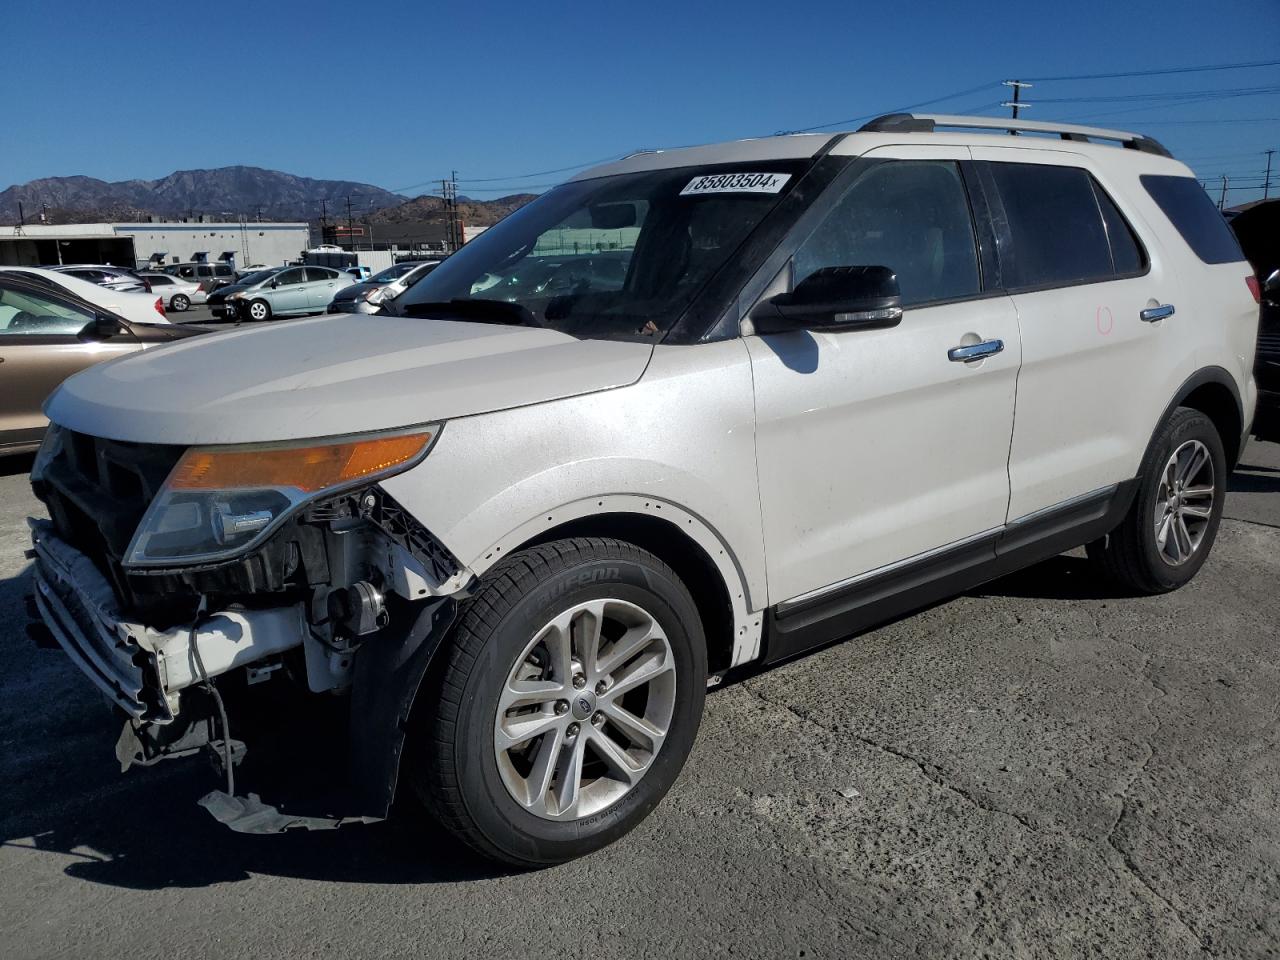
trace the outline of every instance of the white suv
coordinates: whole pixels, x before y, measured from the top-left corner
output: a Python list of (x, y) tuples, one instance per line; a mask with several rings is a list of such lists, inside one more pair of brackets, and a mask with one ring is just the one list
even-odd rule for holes
[[(395, 316), (340, 315), (193, 340), (86, 370), (67, 381), (46, 405), (53, 428), (31, 475), (52, 520), (32, 521), (38, 607), (53, 637), (115, 704), (125, 723), (119, 755), (144, 762), (209, 746), (231, 776), (241, 737), (256, 742), (237, 701), (282, 683), (343, 695), (350, 707), (350, 816), (385, 816), (399, 779), (482, 854), (523, 865), (564, 861), (616, 840), (652, 810), (676, 778), (695, 738), (707, 686), (744, 664), (775, 663), (1081, 544), (1127, 590), (1155, 594), (1187, 583), (1207, 558), (1256, 396), (1251, 374), (1258, 313), (1247, 263), (1193, 174), (1152, 139), (1115, 131), (974, 118), (888, 115), (851, 134), (784, 136), (633, 156), (575, 177), (483, 233), (397, 301)], [(238, 795), (232, 783), (201, 801), (231, 827), (252, 832), (319, 823)]]

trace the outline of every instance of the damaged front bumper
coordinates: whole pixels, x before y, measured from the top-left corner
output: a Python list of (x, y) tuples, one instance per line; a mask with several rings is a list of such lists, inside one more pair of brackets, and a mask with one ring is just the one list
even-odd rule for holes
[(111, 585), (89, 558), (58, 538), (50, 522), (30, 519), (35, 567), (35, 601), (43, 620), (66, 654), (113, 703), (137, 721), (164, 724), (174, 721), (180, 692), (196, 683), (300, 645), (307, 634), (303, 604), (255, 610), (222, 610), (202, 618), (196, 625), (163, 630), (128, 621), (121, 614)]
[[(216, 747), (218, 730), (202, 699), (204, 681), (244, 666), (252, 668), (300, 646), (304, 647), (308, 680), (324, 675), (313, 651), (325, 649), (311, 636), (305, 603), (254, 609), (224, 609), (198, 616), (194, 625), (160, 629), (131, 621), (122, 611), (111, 584), (90, 558), (62, 540), (48, 521), (31, 519), (36, 609), (58, 644), (89, 679), (127, 718), (116, 752), (124, 767)], [(278, 832), (291, 828), (328, 829), (344, 824), (385, 818), (393, 800), (413, 702), (434, 653), (453, 621), (457, 601), (451, 595), (414, 601), (388, 597), (394, 613), (387, 625), (368, 635), (342, 659), (351, 662), (347, 676), (350, 705), (347, 735), (347, 786), (340, 801), (328, 803), (321, 816), (298, 812), (283, 813), (251, 793), (241, 797), (215, 790), (199, 801), (214, 817), (236, 831), (257, 833)], [(244, 751), (224, 729), (220, 735), (240, 749), (233, 752), (233, 764)]]

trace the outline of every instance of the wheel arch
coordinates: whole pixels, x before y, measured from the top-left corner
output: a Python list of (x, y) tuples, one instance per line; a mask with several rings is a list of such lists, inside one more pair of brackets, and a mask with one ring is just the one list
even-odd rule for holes
[(1246, 419), (1238, 387), (1229, 372), (1221, 367), (1212, 366), (1199, 369), (1183, 383), (1163, 413), (1152, 434), (1153, 438), (1177, 407), (1188, 407), (1199, 411), (1210, 418), (1221, 436), (1229, 469), (1234, 469), (1243, 451)]
[(759, 657), (763, 614), (749, 612), (746, 582), (727, 544), (697, 516), (666, 500), (630, 495), (610, 495), (578, 501), (544, 513), (517, 528), (485, 552), (468, 568), (478, 576), (500, 559), (528, 547), (570, 537), (593, 536), (619, 539), (647, 550), (671, 566), (689, 590), (697, 606), (707, 640), (709, 671), (714, 675)]

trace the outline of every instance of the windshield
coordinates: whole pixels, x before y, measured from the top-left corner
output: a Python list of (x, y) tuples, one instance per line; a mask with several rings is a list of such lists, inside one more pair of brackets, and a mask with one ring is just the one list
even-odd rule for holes
[(403, 276), (415, 268), (418, 264), (410, 263), (400, 263), (387, 268), (373, 275), (367, 282), (372, 283), (388, 283)]
[(585, 338), (660, 339), (799, 177), (800, 165), (792, 161), (765, 161), (751, 167), (688, 167), (569, 182), (533, 201), (461, 248), (397, 301), (397, 314), (534, 324)]
[(247, 275), (235, 281), (236, 285), (247, 286), (251, 286), (262, 282), (279, 272), (282, 268), (275, 268), (271, 269), (258, 271)]

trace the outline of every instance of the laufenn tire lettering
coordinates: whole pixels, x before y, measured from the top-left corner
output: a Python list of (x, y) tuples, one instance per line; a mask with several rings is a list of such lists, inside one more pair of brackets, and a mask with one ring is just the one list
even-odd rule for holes
[(559, 597), (570, 590), (600, 582), (614, 581), (620, 579), (620, 568), (614, 567), (584, 571), (564, 577), (552, 584), (550, 592), (550, 598)]

